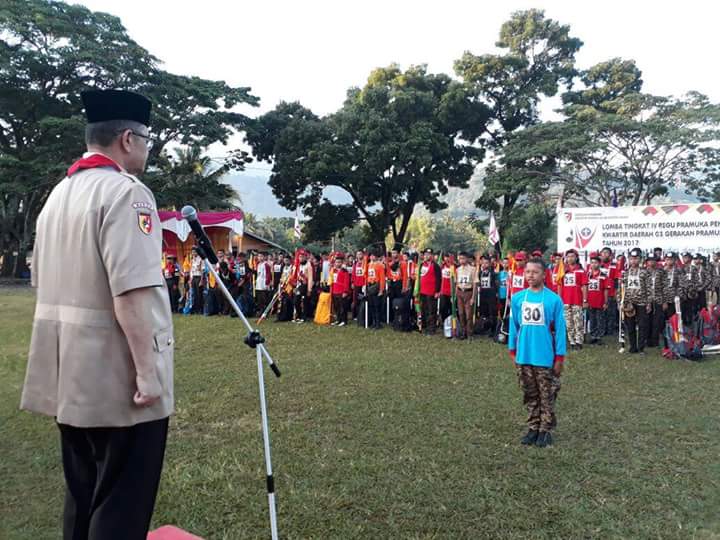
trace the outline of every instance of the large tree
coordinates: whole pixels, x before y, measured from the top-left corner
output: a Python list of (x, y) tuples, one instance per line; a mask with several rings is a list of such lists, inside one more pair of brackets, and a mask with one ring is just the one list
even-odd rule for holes
[(239, 103), (257, 104), (257, 99), (245, 88), (231, 88), (223, 82), (169, 74), (158, 67), (158, 60), (131, 39), (119, 19), (107, 14), (93, 12), (84, 7), (46, 0), (5, 0), (0, 6), (0, 248), (3, 260), (2, 275), (18, 274), (23, 271), (26, 251), (32, 246), (35, 220), (50, 191), (63, 176), (66, 167), (84, 151), (80, 92), (89, 88), (123, 88), (142, 92), (153, 100), (152, 132), (156, 142), (150, 157), (150, 168), (156, 167), (166, 145), (176, 143), (203, 146), (215, 141), (225, 141), (234, 130), (242, 130), (248, 119), (228, 109)]
[(489, 169), (484, 181), (484, 192), (475, 204), (483, 210), (496, 212), (501, 230), (506, 230), (513, 221), (513, 213), (531, 187), (532, 179), (512, 169), (511, 165), (500, 161), (505, 146), (515, 133), (539, 122), (539, 105), (542, 98), (555, 96), (561, 88), (570, 86), (575, 75), (575, 55), (582, 45), (580, 40), (570, 35), (570, 28), (544, 16), (543, 10), (532, 9), (513, 13), (510, 19), (502, 25), (496, 46), (504, 51), (500, 54), (488, 54), (476, 55), (467, 51), (455, 64), (455, 71), (462, 79), (469, 92), (471, 101), (485, 104), (491, 112), (491, 121), (479, 127), (478, 141), (489, 149)]
[[(488, 116), (487, 106), (468, 98), (465, 86), (442, 74), (429, 74), (424, 66), (414, 66), (403, 72), (397, 65), (372, 71), (364, 88), (349, 89), (343, 108), (322, 119), (297, 103), (282, 103), (274, 110), (262, 116), (247, 131), (247, 139), (256, 157), (274, 163), (270, 185), (282, 205), (291, 210), (300, 208), (309, 219), (305, 230), (309, 240), (326, 238), (360, 220), (368, 225), (371, 242), (383, 241), (389, 230), (395, 241), (403, 243), (415, 206), (422, 203), (431, 213), (446, 207), (440, 198), (451, 187), (467, 187), (474, 165), (482, 157), (482, 149), (467, 142), (476, 138)], [(352, 201), (348, 204), (335, 204), (322, 195), (329, 186), (340, 188)]]
[(704, 95), (692, 92), (681, 98), (648, 95), (641, 92), (640, 72), (632, 61), (614, 59), (597, 65), (582, 73), (582, 88), (563, 95), (565, 120), (539, 124), (516, 134), (504, 150), (504, 163), (525, 175), (539, 188), (536, 192), (549, 190), (552, 185), (563, 185), (565, 199), (589, 206), (632, 205), (649, 204), (659, 197), (667, 195), (671, 189), (683, 188), (704, 197), (712, 197), (718, 194), (716, 181), (720, 176), (720, 154), (717, 143), (720, 139), (720, 105), (711, 103)]

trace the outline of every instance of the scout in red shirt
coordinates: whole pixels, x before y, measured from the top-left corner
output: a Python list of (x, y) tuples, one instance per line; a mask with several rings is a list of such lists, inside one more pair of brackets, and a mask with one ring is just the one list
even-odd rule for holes
[(344, 255), (340, 254), (336, 256), (331, 273), (331, 288), (333, 312), (335, 315), (335, 320), (331, 325), (345, 326), (347, 322), (347, 315), (348, 307), (351, 291), (351, 285), (350, 274), (344, 267)]
[(552, 259), (553, 263), (545, 274), (546, 278), (545, 285), (554, 292), (559, 295), (560, 293), (560, 278), (559, 274), (564, 264), (563, 261), (563, 257), (562, 253), (554, 253)]
[(587, 293), (588, 313), (590, 324), (590, 330), (591, 344), (597, 345), (601, 344), (601, 338), (605, 335), (609, 294), (609, 286), (608, 281), (603, 274), (600, 264), (600, 256), (596, 253), (592, 253), (590, 257), (590, 267), (587, 273)]
[(618, 307), (616, 299), (617, 295), (617, 286), (618, 280), (622, 277), (622, 273), (613, 259), (613, 251), (608, 247), (604, 247), (600, 253), (600, 269), (606, 279), (608, 287), (608, 309), (606, 313), (606, 335), (614, 335), (618, 333), (619, 319)]
[(365, 272), (366, 258), (364, 251), (360, 250), (356, 254), (355, 262), (352, 267), (351, 271), (352, 301), (352, 315), (354, 319), (357, 319), (360, 305), (359, 298), (361, 295), (366, 284)]
[(433, 254), (433, 250), (428, 248), (423, 255), (423, 261), (420, 267), (420, 293), (421, 315), (425, 335), (431, 335), (435, 333), (436, 329), (437, 302), (440, 295), (441, 279), (441, 270), (439, 265), (434, 261)]
[(561, 296), (564, 306), (568, 337), (571, 349), (582, 349), (585, 334), (583, 311), (588, 307), (587, 300), (587, 274), (577, 262), (578, 253), (572, 249), (566, 252), (566, 265), (561, 290)]
[(514, 272), (510, 274), (508, 278), (509, 282), (508, 288), (510, 296), (525, 289), (529, 286), (525, 276), (526, 253), (524, 251), (520, 251), (515, 254), (516, 268)]
[(454, 267), (454, 263), (452, 262), (452, 258), (449, 254), (445, 254), (443, 257), (441, 269), (441, 285), (439, 303), (439, 309), (440, 321), (441, 325), (451, 313), (452, 295), (452, 278)]

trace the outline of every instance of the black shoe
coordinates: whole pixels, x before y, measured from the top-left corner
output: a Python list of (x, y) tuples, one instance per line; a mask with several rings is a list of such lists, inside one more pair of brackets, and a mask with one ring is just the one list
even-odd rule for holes
[(583, 347), (582, 344), (576, 344), (576, 346), (575, 346), (577, 350), (582, 350)]
[(552, 436), (550, 432), (540, 432), (535, 443), (536, 447), (541, 447), (552, 446), (553, 442)]
[(522, 438), (521, 440), (521, 444), (526, 445), (534, 445), (538, 437), (538, 431), (536, 430), (529, 430)]

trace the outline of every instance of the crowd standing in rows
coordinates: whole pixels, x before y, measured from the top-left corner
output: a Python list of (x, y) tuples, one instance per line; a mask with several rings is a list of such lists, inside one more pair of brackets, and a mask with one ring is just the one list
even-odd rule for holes
[[(510, 312), (510, 298), (529, 287), (524, 273), (528, 255), (524, 250), (501, 258), (494, 252), (473, 254), (462, 252), (456, 255), (427, 249), (420, 253), (402, 252), (396, 249), (387, 254), (371, 249), (354, 253), (333, 253), (313, 254), (300, 249), (294, 255), (262, 252), (249, 254), (218, 250), (217, 274), (246, 315), (300, 323), (311, 320), (342, 327), (351, 319), (371, 329), (379, 329), (389, 322), (395, 329), (408, 331), (416, 329), (431, 336), (451, 318), (455, 322), (451, 336), (461, 340), (482, 336), (497, 337)], [(584, 267), (576, 250), (553, 254), (547, 264), (544, 285), (561, 297), (567, 327), (567, 339), (571, 349), (581, 349), (585, 343), (600, 344), (605, 336), (617, 335), (622, 318), (629, 353), (642, 353), (645, 348), (662, 345), (662, 335), (666, 320), (680, 307), (686, 325), (720, 293), (720, 253), (715, 253), (710, 261), (700, 254), (663, 252), (659, 247), (645, 256), (638, 248), (618, 257), (607, 246), (597, 253), (590, 253)], [(234, 314), (205, 263), (194, 250), (181, 265), (172, 255), (167, 255), (163, 265), (172, 311), (190, 314)], [(543, 258), (538, 250), (531, 252), (533, 258)]]

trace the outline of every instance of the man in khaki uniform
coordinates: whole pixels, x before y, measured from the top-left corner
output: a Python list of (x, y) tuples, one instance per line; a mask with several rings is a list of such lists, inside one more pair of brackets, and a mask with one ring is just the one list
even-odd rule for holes
[(121, 91), (95, 91), (82, 94), (88, 120), (86, 139), (88, 152), (68, 170), (68, 176), (55, 187), (38, 219), (33, 261), (33, 284), (37, 289), (37, 302), (21, 408), (56, 418), (61, 436), (62, 457), (67, 487), (64, 514), (64, 539), (145, 540), (153, 510), (163, 462), (169, 415), (173, 412), (173, 327), (167, 291), (160, 268), (162, 237), (155, 199), (151, 191), (134, 176), (143, 172), (147, 158), (150, 102), (140, 95)]

